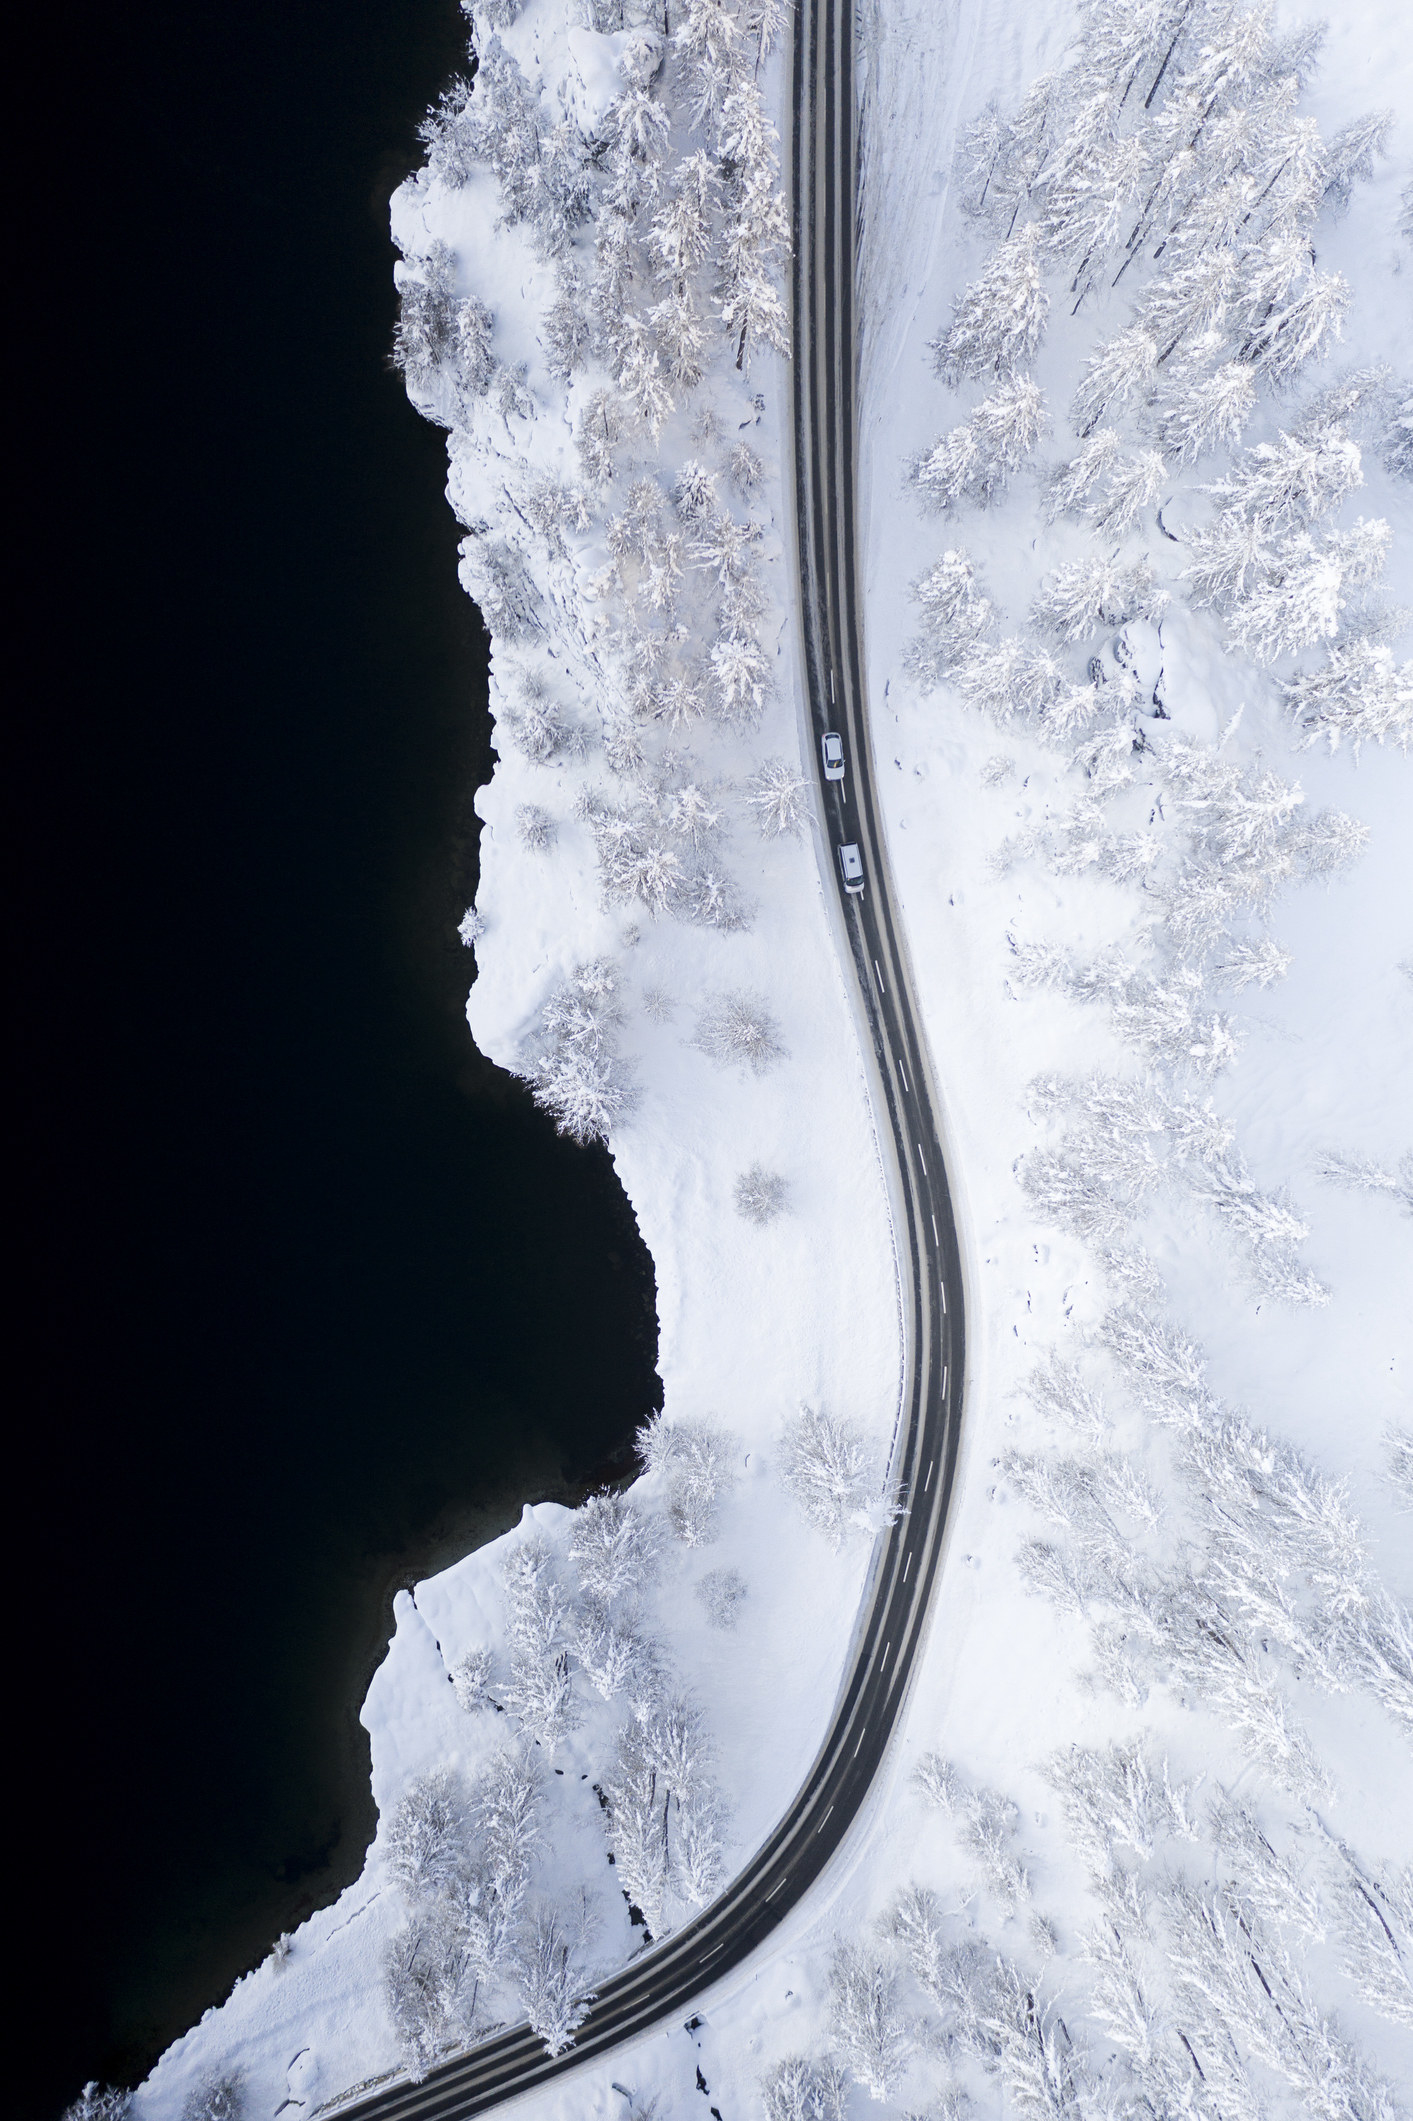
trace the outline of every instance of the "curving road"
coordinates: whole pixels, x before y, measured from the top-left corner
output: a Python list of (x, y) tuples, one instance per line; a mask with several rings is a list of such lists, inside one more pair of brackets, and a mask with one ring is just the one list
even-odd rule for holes
[[(843, 783), (821, 785), (830, 867), (840, 894), (872, 1047), (876, 1095), (887, 1124), (905, 1315), (904, 1388), (894, 1466), (905, 1511), (880, 1538), (847, 1673), (827, 1736), (790, 1809), (746, 1867), (701, 1915), (605, 1982), (572, 2050), (552, 2061), (525, 2026), (511, 2030), (436, 2068), (420, 2086), (399, 2081), (337, 2110), (365, 2121), (458, 2121), (539, 2084), (682, 2011), (757, 1948), (813, 1884), (843, 1840), (872, 1782), (904, 1701), (937, 1570), (956, 1463), (963, 1384), (964, 1330), (960, 1260), (919, 1018), (897, 925), (872, 776), (856, 594), (854, 306), (857, 176), (852, 0), (800, 0), (796, 20), (793, 144), (796, 493), (805, 665), (818, 768), (818, 736), (832, 728), (844, 735), (849, 767)], [(857, 841), (866, 867), (863, 897), (845, 896), (833, 846)]]

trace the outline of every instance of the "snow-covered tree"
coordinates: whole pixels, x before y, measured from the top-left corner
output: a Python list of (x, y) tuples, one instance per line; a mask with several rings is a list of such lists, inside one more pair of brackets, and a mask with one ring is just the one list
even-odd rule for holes
[(1332, 752), (1347, 743), (1356, 756), (1364, 743), (1395, 743), (1406, 751), (1413, 740), (1413, 661), (1396, 666), (1391, 650), (1381, 644), (1357, 637), (1344, 645), (1331, 646), (1323, 666), (1280, 683), (1280, 690), (1294, 718), (1301, 749), (1325, 742)]
[(616, 968), (600, 960), (579, 967), (571, 979), (553, 992), (542, 1010), (535, 1050), (520, 1069), (533, 1088), (536, 1103), (552, 1114), (560, 1132), (581, 1143), (606, 1139), (615, 1123), (632, 1109), (636, 1094), (615, 1051), (614, 1032), (621, 1019)]
[(1072, 418), (1082, 440), (1090, 440), (1110, 406), (1123, 403), (1137, 390), (1144, 388), (1155, 373), (1160, 351), (1154, 334), (1139, 324), (1124, 329), (1111, 341), (1095, 351), (1086, 367), (1072, 405)]
[[(1351, 296), (1343, 276), (1311, 274), (1303, 289), (1282, 304), (1273, 298), (1248, 325), (1239, 345), (1239, 357), (1255, 366), (1265, 380), (1277, 386), (1289, 382), (1307, 362), (1324, 353), (1342, 334), (1343, 320)], [(1248, 314), (1257, 306), (1255, 291), (1248, 293)]]
[(512, 1653), (510, 1678), (503, 1690), (503, 1704), (530, 1737), (546, 1747), (551, 1747), (577, 1725), (578, 1711), (574, 1697), (567, 1653), (561, 1646), (569, 1615), (569, 1600), (556, 1579), (548, 1549), (537, 1535), (519, 1541), (509, 1552), (502, 1571), (505, 1593), (507, 1632)]
[(1103, 536), (1123, 536), (1144, 512), (1156, 504), (1167, 480), (1167, 468), (1161, 453), (1146, 449), (1116, 462), (1108, 475), (1103, 496), (1092, 501), (1087, 512), (1092, 527)]
[(761, 2088), (767, 2121), (846, 2121), (848, 2075), (834, 2057), (826, 2056), (816, 2061), (798, 2054), (783, 2057), (764, 2077)]
[(608, 1829), (620, 1884), (653, 1930), (661, 1927), (669, 1892), (700, 1906), (717, 1891), (721, 1869), (725, 1815), (711, 1767), (712, 1747), (701, 1712), (683, 1698), (662, 1698), (632, 1718), (621, 1734), (615, 1764), (603, 1786), (608, 1805)]
[(1355, 183), (1373, 181), (1375, 159), (1387, 154), (1387, 137), (1395, 121), (1395, 113), (1389, 108), (1363, 114), (1340, 129), (1324, 149), (1325, 196), (1337, 213), (1348, 209)]
[(1250, 984), (1264, 989), (1286, 975), (1293, 961), (1292, 954), (1267, 936), (1255, 941), (1243, 941), (1232, 945), (1225, 960), (1215, 968), (1232, 987), (1239, 991)]
[(617, 1881), (632, 1906), (638, 1909), (652, 1933), (661, 1929), (669, 1881), (668, 1847), (665, 1832), (666, 1796), (659, 1797), (654, 1762), (644, 1735), (643, 1721), (633, 1717), (620, 1734), (616, 1758), (602, 1785), (607, 1803), (607, 1825)]
[(952, 430), (914, 462), (909, 476), (926, 505), (943, 512), (968, 499), (985, 507), (1004, 491), (1012, 475), (1028, 460), (1045, 431), (1048, 417), (1042, 392), (1029, 377), (1019, 377), (1002, 385), (973, 411), (966, 423)]
[(459, 1778), (451, 1769), (437, 1769), (411, 1783), (393, 1812), (388, 1828), (386, 1848), (388, 1868), (405, 1897), (412, 1901), (451, 1893), (463, 1874), (466, 1854), (466, 1794)]
[(479, 1838), (470, 1913), (473, 1954), (485, 1972), (494, 1968), (507, 1948), (521, 1911), (543, 1835), (540, 1812), (543, 1789), (542, 1775), (530, 1746), (523, 1742), (503, 1747), (489, 1760), (474, 1791), (472, 1811)]
[(1329, 1182), (1358, 1190), (1387, 1193), (1396, 1198), (1409, 1212), (1413, 1212), (1413, 1151), (1402, 1158), (1397, 1171), (1391, 1171), (1374, 1159), (1338, 1151), (1325, 1151), (1315, 1161), (1317, 1174)]
[(580, 412), (576, 433), (576, 445), (584, 475), (595, 484), (604, 485), (613, 478), (615, 467), (614, 451), (626, 434), (628, 409), (616, 391), (600, 388), (591, 393)]
[(549, 371), (559, 382), (567, 384), (584, 365), (588, 357), (592, 334), (587, 313), (584, 290), (577, 273), (565, 261), (561, 261), (554, 298), (545, 314), (542, 330), (542, 339)]
[(1238, 441), (1254, 409), (1257, 388), (1250, 367), (1239, 361), (1226, 361), (1210, 370), (1174, 377), (1171, 389), (1161, 398), (1156, 423), (1156, 435), (1164, 451), (1181, 463), (1191, 463), (1213, 450), (1233, 448)]
[(595, 1691), (605, 1700), (613, 1699), (626, 1690), (636, 1703), (651, 1701), (660, 1687), (661, 1677), (656, 1651), (631, 1621), (621, 1620), (591, 1598), (579, 1610), (575, 1618), (574, 1643), (581, 1669)]
[(875, 2101), (891, 2098), (909, 2058), (911, 2049), (896, 1971), (887, 1959), (866, 1947), (842, 1943), (836, 1947), (830, 1967), (831, 2026), (838, 2053)]
[(470, 537), (461, 543), (460, 579), (480, 610), (488, 631), (499, 641), (512, 643), (532, 641), (543, 633), (543, 601), (524, 552), (508, 539)]
[(1227, 477), (1208, 489), (1227, 506), (1239, 508), (1270, 532), (1301, 526), (1329, 513), (1364, 482), (1359, 446), (1338, 422), (1317, 422), (1289, 434), (1281, 432), (1273, 443), (1262, 443), (1244, 454)]
[(733, 1187), (733, 1198), (737, 1214), (755, 1226), (764, 1226), (784, 1212), (788, 1201), (789, 1183), (779, 1174), (770, 1171), (757, 1162), (738, 1176)]
[(762, 837), (797, 836), (811, 815), (810, 785), (787, 760), (772, 757), (763, 762), (747, 783), (746, 806), (755, 815)]
[(656, 1563), (660, 1539), (656, 1523), (623, 1494), (607, 1489), (592, 1496), (575, 1512), (569, 1547), (584, 1594), (606, 1605), (637, 1594), (649, 1580)]
[(856, 1424), (803, 1405), (782, 1433), (781, 1479), (810, 1522), (823, 1532), (837, 1550), (851, 1529), (874, 1531), (889, 1513), (879, 1496), (880, 1482), (875, 1455)]
[(1076, 457), (1051, 474), (1047, 496), (1047, 511), (1052, 521), (1061, 515), (1077, 511), (1101, 480), (1116, 464), (1121, 446), (1117, 429), (1105, 428), (1094, 432)]
[(1226, 621), (1232, 640), (1258, 662), (1270, 663), (1336, 634), (1349, 589), (1375, 577), (1382, 567), (1391, 536), (1388, 524), (1361, 520), (1351, 532), (1333, 532), (1320, 541), (1303, 532), (1270, 549), (1252, 585), (1232, 600)]
[(1362, 2002), (1393, 2023), (1413, 2028), (1413, 1871), (1363, 1866), (1347, 1845), (1338, 1843), (1339, 1863), (1333, 1874), (1332, 1909), (1338, 1940), (1341, 1970), (1353, 1984)]
[(424, 255), (412, 259), (398, 270), (400, 309), (394, 336), (393, 361), (401, 369), (410, 390), (425, 394), (454, 360), (458, 349), (458, 310), (455, 257), (444, 243), (435, 240)]
[(471, 1968), (464, 1931), (452, 1910), (442, 1905), (421, 1913), (389, 1938), (383, 1948), (382, 1967), (384, 1997), (405, 2068), (413, 2082), (420, 2082), (441, 2054), (470, 2034), (474, 2023), (475, 1976)]
[(490, 1651), (485, 1646), (474, 1646), (451, 1668), (450, 1678), (458, 1705), (469, 1715), (497, 1706), (492, 1695), (493, 1662)]
[(537, 671), (521, 672), (515, 697), (497, 713), (497, 726), (526, 757), (536, 764), (547, 764), (568, 747), (569, 729), (560, 707), (549, 695), (544, 681)]
[(1039, 717), (1053, 702), (1061, 689), (1062, 671), (1051, 656), (1012, 636), (995, 643), (980, 642), (965, 654), (957, 668), (955, 682), (968, 702), (1003, 725), (1016, 717)]
[(717, 1500), (733, 1480), (734, 1439), (703, 1420), (655, 1415), (637, 1432), (636, 1449), (645, 1472), (664, 1471), (668, 1488), (668, 1519), (675, 1534), (691, 1547), (707, 1543), (715, 1536)]
[(1039, 226), (1027, 222), (1014, 237), (998, 246), (980, 277), (957, 298), (951, 326), (932, 346), (937, 373), (953, 385), (967, 377), (1009, 379), (1032, 360), (1042, 339), (1051, 300), (1043, 285), (1043, 259)]
[(923, 684), (934, 684), (979, 642), (990, 624), (993, 613), (992, 603), (978, 589), (973, 561), (962, 548), (945, 550), (939, 561), (913, 585), (913, 593), (923, 612), (923, 635), (909, 647), (909, 665)]
[(1047, 250), (1072, 273), (1069, 292), (1076, 297), (1075, 311), (1099, 281), (1107, 259), (1142, 191), (1149, 159), (1144, 141), (1135, 134), (1114, 133), (1102, 104), (1080, 100), (1074, 123), (1050, 161), (1039, 183), (1043, 196), (1040, 224)]
[(1146, 559), (1121, 565), (1116, 557), (1094, 552), (1078, 560), (1062, 565), (1047, 576), (1032, 608), (1032, 620), (1038, 627), (1068, 641), (1078, 641), (1104, 626), (1120, 625), (1132, 619), (1157, 617), (1167, 602), (1166, 593), (1159, 589), (1151, 566)]
[(514, 1961), (515, 1986), (533, 2034), (544, 2043), (546, 2053), (553, 2058), (573, 2045), (573, 2036), (587, 2015), (593, 1992), (587, 1987), (558, 1914), (552, 1905), (544, 1902), (535, 1909), (518, 1942)]

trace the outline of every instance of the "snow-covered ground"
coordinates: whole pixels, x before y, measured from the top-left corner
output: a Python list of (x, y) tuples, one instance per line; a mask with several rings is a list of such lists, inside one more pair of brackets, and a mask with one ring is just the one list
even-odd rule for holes
[[(759, 2114), (767, 2072), (792, 2053), (816, 2071), (771, 2116), (891, 2108), (942, 2115), (965, 2090), (980, 2113), (1152, 2112), (1095, 2090), (1111, 2059), (1171, 2041), (1170, 1970), (1225, 1921), (1233, 1989), (1212, 2003), (1275, 2113), (1390, 2114), (1413, 2083), (1413, 2036), (1390, 2019), (1413, 1952), (1408, 1737), (1354, 1648), (1362, 1616), (1413, 1591), (1387, 1436), (1410, 1419), (1409, 1212), (1393, 1189), (1357, 1190), (1321, 1175), (1331, 1152), (1395, 1169), (1413, 1141), (1412, 762), (1392, 747), (1293, 750), (1276, 684), (1182, 595), (1187, 552), (1153, 518), (1104, 542), (1150, 558), (1169, 608), (1058, 653), (1068, 675), (1099, 655), (1104, 697), (1146, 735), (1104, 788), (1022, 715), (997, 726), (947, 674), (926, 688), (909, 672), (919, 571), (964, 545), (1003, 635), (1023, 636), (1042, 578), (1092, 542), (1074, 517), (1047, 521), (1036, 476), (1076, 450), (1064, 412), (1095, 342), (1123, 326), (1134, 286), (1073, 306), (1053, 273), (1051, 324), (1032, 367), (1057, 429), (995, 505), (929, 519), (905, 471), (985, 395), (937, 381), (928, 350), (996, 242), (958, 204), (957, 141), (993, 95), (1006, 113), (1067, 50), (1077, 18), (1064, 4), (1019, 14), (993, 0), (869, 0), (867, 31), (861, 528), (872, 727), (893, 867), (953, 1149), (973, 1304), (964, 1457), (929, 1642), (898, 1739), (842, 1857), (764, 1952), (702, 2000), (699, 2024), (666, 2026), (524, 2102), (547, 2114), (642, 2112)], [(671, 1465), (647, 1474), (634, 1499), (666, 1536), (632, 1623), (710, 1733), (729, 1873), (785, 1806), (827, 1720), (866, 1574), (866, 1536), (832, 1547), (782, 1485), (786, 1430), (803, 1402), (851, 1420), (881, 1458), (897, 1408), (900, 1328), (885, 1184), (815, 839), (758, 833), (746, 795), (765, 760), (800, 763), (799, 700), (781, 464), (788, 374), (769, 350), (744, 375), (719, 354), (650, 440), (628, 436), (608, 495), (519, 546), (529, 579), (496, 560), (507, 624), (492, 665), (501, 763), (478, 803), (485, 823), (471, 1026), (484, 1052), (524, 1071), (559, 1037), (541, 1014), (587, 964), (615, 968), (597, 1027), (612, 1083), (633, 1090), (610, 1141), (657, 1270), (666, 1420), (721, 1436), (731, 1463), (708, 1544), (670, 1536)], [(389, 1867), (391, 1825), (409, 1788), (445, 1767), (473, 1782), (516, 1716), (461, 1708), (450, 1672), (481, 1648), (507, 1691), (506, 1563), (538, 1537), (572, 1601), (572, 1513), (540, 1505), (518, 1529), (399, 1600), (397, 1631), (365, 1704), (381, 1825), (362, 1878), (168, 2053), (136, 2101), (142, 2117), (176, 2117), (210, 2074), (239, 2066), (249, 2114), (302, 2113), (397, 2064), (383, 1955), (410, 1915)], [(1164, 966), (1164, 895), (1196, 818), (1165, 760), (1222, 741), (1204, 785), (1226, 767), (1300, 782), (1299, 820), (1331, 808), (1369, 827), (1362, 853), (1332, 875), (1282, 883), (1268, 919), (1292, 963), (1275, 983), (1203, 990), (1239, 1050), (1221, 1071), (1136, 1049), (1121, 1013), (1038, 977), (1037, 945)], [(761, 459), (760, 481), (727, 506), (758, 527), (759, 635), (774, 678), (759, 719), (706, 713), (635, 761), (611, 756), (631, 678), (634, 567), (606, 586), (613, 510), (648, 469), (668, 488), (688, 458), (718, 471), (741, 436)], [(451, 495), (467, 531), (467, 586), (486, 592), (488, 550), (544, 505), (544, 481), (587, 489), (574, 426), (604, 375), (592, 363), (567, 386), (546, 368), (543, 319), (561, 284), (522, 226), (496, 227), (496, 184), (484, 169), (460, 187), (424, 178), (397, 194), (394, 227), (411, 262), (446, 244), (456, 286), (492, 312), (496, 379), (453, 437)], [(1396, 224), (1413, 163), (1413, 69), (1397, 16), (1371, 0), (1332, 28), (1300, 105), (1328, 138), (1373, 104), (1396, 108), (1388, 155), (1318, 229), (1319, 266), (1351, 284), (1344, 345), (1252, 415), (1244, 444), (1272, 439), (1300, 403), (1350, 368), (1405, 359), (1413, 249)], [(633, 1691), (606, 1701), (573, 1675), (579, 1724), (539, 1750), (549, 1774), (531, 1893), (597, 1917), (582, 1963), (592, 1976), (635, 1948), (599, 1798)], [(659, 916), (611, 885), (604, 824), (649, 786), (657, 810), (691, 787), (727, 821), (705, 844), (751, 926)], [(559, 0), (531, 0), (501, 38), (548, 99), (592, 131), (621, 95), (629, 36), (568, 27)], [(1138, 1097), (1134, 1157), (1165, 1168), (1130, 1185), (1120, 1230), (1062, 1228), (1040, 1157), (1093, 1126), (1119, 1141)], [(1383, 587), (1413, 602), (1411, 493), (1361, 431), (1363, 484), (1332, 519), (1385, 518), (1396, 534)], [(692, 1041), (721, 995), (747, 994), (783, 1052), (723, 1067)], [(1181, 1390), (1141, 1378), (1124, 1318), (1202, 1351)], [(1210, 1592), (1243, 1622), (1239, 1656), (1203, 1666), (1179, 1630)], [(1164, 525), (1186, 541), (1230, 452), (1166, 476)], [(1223, 1182), (1276, 1229), (1287, 1288), (1314, 1274), (1328, 1302), (1276, 1301), (1276, 1257), (1215, 1202)], [(1211, 2058), (1169, 2111), (1245, 2114), (1246, 2078)], [(545, 699), (591, 734), (537, 762), (511, 728)], [(1297, 2060), (1237, 1990), (1267, 1943)], [(761, 1226), (736, 1211), (735, 1182), (756, 1164), (786, 1180), (787, 1212)], [(841, 1943), (862, 1954), (879, 2038), (851, 2037)], [(1230, 1492), (1192, 1455), (1201, 1417), (1247, 1458)], [(695, 1585), (723, 1570), (745, 1583), (732, 1628), (713, 1626)], [(1321, 1528), (1329, 1582), (1288, 1566), (1301, 1509)], [(1103, 1397), (1093, 1420), (1062, 1369), (1048, 1399), (1029, 1381), (1055, 1355)], [(1071, 1083), (1099, 1070), (1129, 1088), (1090, 1119)], [(1113, 1523), (1135, 1559), (1127, 1608), (1112, 1586)], [(1100, 1915), (1135, 1981), (1103, 1983)], [(1153, 839), (1127, 882), (1107, 849)], [(999, 1956), (1020, 1982), (1011, 2004), (984, 1972)], [(688, 631), (714, 623), (688, 586), (679, 606)], [(778, 53), (761, 75), (768, 109), (786, 92)], [(693, 144), (674, 105), (674, 153)]]

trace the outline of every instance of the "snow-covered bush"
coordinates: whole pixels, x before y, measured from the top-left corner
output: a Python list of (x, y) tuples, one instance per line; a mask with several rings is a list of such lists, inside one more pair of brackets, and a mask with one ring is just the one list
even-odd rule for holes
[(189, 2095), (182, 2108), (182, 2121), (239, 2121), (247, 2109), (242, 2072), (236, 2071), (209, 2074)]
[(696, 1594), (704, 1606), (708, 1620), (712, 1626), (722, 1629), (733, 1629), (737, 1622), (737, 1610), (746, 1593), (746, 1583), (738, 1571), (730, 1567), (708, 1571), (696, 1584)]
[(757, 1226), (767, 1225), (784, 1211), (788, 1200), (788, 1182), (779, 1174), (771, 1172), (757, 1162), (738, 1176), (733, 1186), (733, 1197), (737, 1213), (744, 1219)]
[(555, 843), (557, 832), (555, 821), (546, 811), (536, 805), (522, 805), (517, 807), (515, 818), (517, 834), (521, 842), (529, 851), (537, 853), (547, 852)]
[(719, 1065), (738, 1065), (756, 1075), (762, 1075), (786, 1056), (777, 1025), (764, 997), (748, 990), (734, 990), (712, 998), (701, 1011), (691, 1044)]

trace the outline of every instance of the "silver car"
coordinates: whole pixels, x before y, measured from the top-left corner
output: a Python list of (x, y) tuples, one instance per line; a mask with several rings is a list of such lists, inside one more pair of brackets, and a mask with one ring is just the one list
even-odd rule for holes
[(839, 846), (839, 857), (845, 890), (851, 895), (862, 895), (864, 891), (864, 872), (859, 846), (855, 843), (847, 843)]
[(837, 732), (827, 732), (822, 736), (821, 745), (825, 781), (838, 782), (845, 777), (845, 759), (842, 738)]

